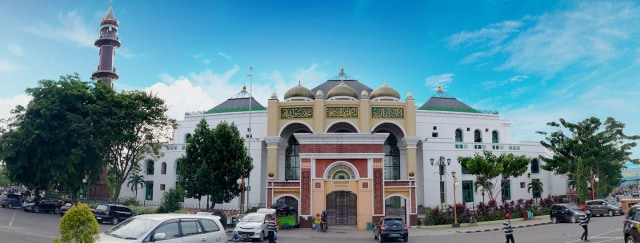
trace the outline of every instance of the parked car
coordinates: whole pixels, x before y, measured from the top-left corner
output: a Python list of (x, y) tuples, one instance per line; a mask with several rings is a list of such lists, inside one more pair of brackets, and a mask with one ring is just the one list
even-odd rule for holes
[(563, 222), (567, 222), (576, 223), (580, 217), (587, 215), (583, 212), (580, 209), (576, 204), (553, 204), (550, 210), (550, 220), (554, 223)]
[(110, 229), (100, 234), (97, 243), (117, 243), (121, 242), (132, 243), (151, 242), (167, 240), (171, 240), (171, 242), (194, 243), (199, 243), (206, 242), (210, 243), (217, 242), (227, 242), (227, 235), (218, 217), (205, 215), (183, 214), (146, 214), (132, 217), (124, 221)]
[(621, 208), (617, 206), (609, 204), (605, 200), (599, 199), (597, 200), (590, 200), (586, 201), (585, 206), (586, 210), (594, 216), (600, 216), (605, 215), (605, 214), (609, 216), (620, 215), (624, 214)]
[(133, 216), (135, 216), (133, 211), (129, 208), (123, 205), (109, 204), (99, 204), (93, 211), (95, 216), (98, 223), (106, 222), (110, 222), (114, 225)]
[(640, 232), (637, 227), (640, 227), (640, 205), (633, 205), (629, 210), (623, 222), (623, 230), (622, 228), (625, 243), (631, 243), (640, 242)]
[(22, 207), (25, 212), (31, 212), (38, 213), (42, 212), (58, 214), (61, 206), (60, 200), (56, 199), (44, 198), (36, 198), (35, 200), (29, 201), (23, 203)]
[(225, 229), (226, 229), (227, 225), (227, 217), (225, 212), (220, 210), (216, 210), (212, 211), (201, 211), (196, 213), (196, 215), (211, 215), (216, 216), (220, 218), (220, 221)]
[(385, 217), (380, 219), (374, 224), (373, 229), (374, 239), (376, 239), (380, 242), (390, 239), (403, 239), (404, 243), (408, 241), (408, 226), (401, 217)]
[(266, 215), (261, 213), (249, 213), (244, 215), (241, 219), (236, 225), (234, 230), (234, 234), (236, 233), (243, 238), (252, 240), (256, 240), (261, 242), (265, 240), (267, 236), (267, 224), (265, 223), (266, 219)]
[(8, 207), (6, 208), (21, 207), (22, 203), (22, 200), (20, 195), (14, 194), (4, 194), (0, 195), (0, 203), (3, 208)]
[(75, 203), (69, 201), (65, 201), (63, 205), (60, 208), (59, 213), (61, 217), (64, 216), (65, 213), (75, 205)]
[(636, 198), (640, 197), (640, 192), (639, 192), (636, 190), (635, 190), (631, 192), (631, 196), (634, 198)]

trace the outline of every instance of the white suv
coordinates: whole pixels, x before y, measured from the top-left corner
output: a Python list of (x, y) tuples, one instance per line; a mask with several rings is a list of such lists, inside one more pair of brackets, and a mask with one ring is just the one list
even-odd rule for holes
[(234, 234), (236, 233), (244, 239), (251, 239), (260, 241), (264, 241), (267, 236), (267, 224), (265, 223), (266, 219), (266, 215), (262, 213), (248, 213), (242, 217), (242, 218), (237, 224), (234, 230)]
[(227, 242), (227, 236), (218, 216), (197, 215), (189, 214), (146, 214), (132, 217), (124, 221), (103, 233), (101, 233), (97, 242), (104, 242), (115, 243), (124, 242), (131, 243), (152, 242), (173, 239), (171, 242), (178, 241), (184, 243), (199, 243), (203, 242), (212, 243), (218, 243)]

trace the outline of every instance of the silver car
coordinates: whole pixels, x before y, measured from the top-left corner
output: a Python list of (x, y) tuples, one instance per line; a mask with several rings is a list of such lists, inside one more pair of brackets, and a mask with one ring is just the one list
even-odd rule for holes
[(244, 216), (237, 224), (234, 230), (234, 234), (237, 234), (244, 239), (249, 239), (261, 241), (265, 240), (267, 236), (267, 224), (265, 223), (266, 219), (266, 215), (261, 213), (249, 213)]
[(99, 235), (98, 243), (132, 243), (151, 242), (167, 240), (172, 240), (166, 242), (197, 243), (205, 242), (210, 243), (220, 243), (227, 242), (227, 235), (219, 220), (218, 216), (197, 215), (189, 214), (146, 214), (132, 217), (124, 221), (103, 233)]

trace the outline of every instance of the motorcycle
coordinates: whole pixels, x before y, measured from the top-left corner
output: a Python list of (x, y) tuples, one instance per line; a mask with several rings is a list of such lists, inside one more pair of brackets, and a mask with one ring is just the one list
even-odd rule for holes
[(322, 221), (320, 225), (320, 227), (321, 231), (326, 233), (328, 229), (327, 223), (324, 221)]

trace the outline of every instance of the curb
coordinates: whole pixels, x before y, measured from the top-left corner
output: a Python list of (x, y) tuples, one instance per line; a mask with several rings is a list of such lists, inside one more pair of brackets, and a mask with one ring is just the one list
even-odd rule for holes
[[(497, 228), (480, 229), (476, 230), (458, 231), (454, 231), (457, 233), (477, 233), (481, 232), (498, 231), (504, 229), (501, 227), (495, 227)], [(552, 222), (546, 222), (542, 223), (539, 223), (523, 225), (520, 225), (516, 227), (512, 227), (515, 228), (522, 228), (538, 226), (543, 225), (552, 224)]]

